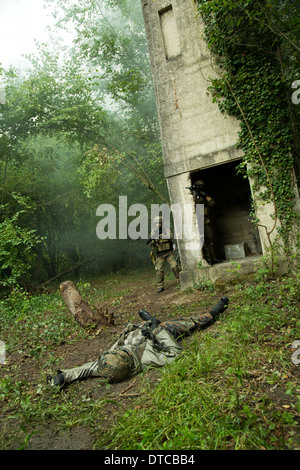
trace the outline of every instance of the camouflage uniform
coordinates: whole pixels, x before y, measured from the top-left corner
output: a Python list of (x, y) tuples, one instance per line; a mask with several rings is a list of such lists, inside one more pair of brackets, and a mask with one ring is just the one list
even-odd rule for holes
[(109, 351), (102, 353), (97, 361), (89, 362), (81, 366), (70, 369), (63, 369), (58, 372), (64, 375), (64, 383), (70, 383), (76, 380), (91, 377), (102, 377), (106, 379), (111, 383), (119, 382), (138, 373), (151, 366), (156, 367), (160, 367), (175, 359), (180, 354), (182, 349), (169, 331), (160, 325), (156, 329), (151, 331), (151, 327), (150, 322), (144, 322), (138, 325), (127, 323), (117, 342), (113, 345)]
[(175, 258), (173, 254), (173, 236), (171, 232), (169, 238), (165, 237), (164, 233), (159, 233), (158, 237), (154, 238), (156, 233), (151, 234), (153, 239), (151, 243), (152, 248), (151, 257), (155, 266), (157, 286), (159, 292), (164, 290), (164, 271), (166, 260), (170, 265), (171, 269), (179, 283), (179, 269)]
[(153, 327), (151, 321), (145, 321), (137, 325), (128, 322), (115, 344), (108, 351), (101, 354), (98, 360), (70, 369), (59, 370), (59, 374), (62, 378), (60, 382), (54, 384), (70, 383), (76, 380), (83, 379), (90, 377), (102, 377), (108, 380), (108, 382), (119, 382), (140, 372), (150, 367), (161, 367), (175, 360), (182, 353), (182, 348), (178, 343), (176, 339), (189, 335), (195, 331), (202, 329), (212, 324), (215, 320), (218, 314), (227, 308), (228, 299), (224, 296), (217, 306), (209, 313), (199, 315), (188, 318), (164, 322)]
[(216, 256), (214, 246), (214, 237), (210, 215), (210, 208), (215, 205), (215, 201), (211, 198), (204, 197), (200, 192), (196, 198), (194, 194), (194, 200), (195, 204), (204, 204), (204, 236), (203, 255), (206, 260), (209, 264), (216, 260)]

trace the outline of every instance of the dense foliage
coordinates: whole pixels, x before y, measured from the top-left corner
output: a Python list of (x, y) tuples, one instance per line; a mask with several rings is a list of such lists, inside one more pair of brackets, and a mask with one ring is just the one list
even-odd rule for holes
[[(133, 2), (107, 2), (73, 1), (55, 2), (56, 25), (48, 44), (39, 44), (38, 53), (28, 57), (32, 66), (27, 70), (1, 69), (5, 92), (0, 104), (0, 186), (1, 206), (0, 221), (2, 232), (0, 248), (1, 287), (34, 281), (40, 284), (70, 270), (76, 275), (97, 273), (148, 262), (148, 252), (140, 244), (125, 240), (117, 245), (115, 240), (100, 241), (96, 235), (97, 218), (96, 209), (101, 203), (111, 203), (117, 208), (119, 195), (128, 196), (128, 205), (139, 202), (148, 205), (168, 196), (162, 172), (162, 162), (155, 109), (155, 104), (141, 8)], [(60, 48), (59, 34), (69, 26), (73, 32), (73, 44), (69, 47)], [(46, 2), (52, 9), (54, 2)]]
[(251, 177), (256, 191), (262, 200), (270, 200), (275, 204), (274, 226), (266, 232), (269, 237), (276, 225), (283, 236), (286, 250), (296, 241), (292, 239), (292, 228), (297, 218), (294, 208), (295, 203), (292, 172), (299, 177), (300, 137), (299, 130), (300, 110), (292, 101), (292, 85), (299, 76), (300, 45), (299, 40), (300, 25), (299, 18), (299, 10), (296, 3), (277, 0), (256, 1), (198, 0), (199, 12), (205, 24), (205, 38), (215, 60), (215, 67), (220, 77), (212, 79), (210, 90), (213, 96), (213, 100), (218, 102), (220, 110), (224, 113), (236, 116), (240, 122), (239, 140), (237, 146), (243, 150), (244, 156), (240, 169), (245, 175)]

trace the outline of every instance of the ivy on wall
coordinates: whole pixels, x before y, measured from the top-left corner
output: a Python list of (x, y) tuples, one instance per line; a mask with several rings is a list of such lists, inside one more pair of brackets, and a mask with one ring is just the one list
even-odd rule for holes
[[(276, 20), (278, 13), (273, 17), (272, 1), (197, 0), (199, 13), (204, 23), (204, 37), (213, 54), (219, 78), (212, 78), (209, 90), (222, 113), (236, 116), (240, 122), (239, 138), (236, 146), (243, 150), (244, 158), (238, 169), (247, 177), (252, 177), (253, 187), (263, 201), (272, 201), (275, 207), (273, 227), (266, 230), (271, 245), (271, 233), (276, 227), (281, 235), (287, 252), (295, 241), (292, 237), (292, 230), (298, 217), (295, 207), (295, 195), (292, 183), (292, 173), (299, 175), (299, 130), (296, 125), (299, 117), (291, 104), (291, 82), (295, 79), (300, 50), (292, 34), (288, 34), (282, 25), (278, 26)], [(286, 16), (294, 12), (286, 11)], [(276, 4), (285, 4), (277, 0)], [(276, 225), (280, 219), (280, 228)], [(284, 22), (284, 17), (279, 21)]]

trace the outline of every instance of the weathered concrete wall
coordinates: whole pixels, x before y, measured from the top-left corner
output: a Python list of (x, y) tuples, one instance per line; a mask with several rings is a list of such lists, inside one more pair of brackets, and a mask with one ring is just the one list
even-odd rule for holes
[[(201, 38), (203, 32), (201, 24), (197, 17), (194, 0), (151, 0), (142, 2), (153, 75), (154, 81), (165, 164), (165, 174), (167, 178), (182, 173), (213, 165), (240, 157), (235, 147), (239, 123), (234, 117), (226, 117), (220, 113), (217, 104), (212, 103), (212, 98), (207, 92), (209, 78), (216, 75), (211, 66), (211, 57), (205, 43)], [(166, 48), (165, 44), (173, 45)], [(172, 53), (168, 54), (171, 48)]]
[[(212, 65), (211, 55), (203, 38), (203, 26), (197, 14), (195, 0), (141, 0), (144, 18), (155, 91), (164, 160), (164, 173), (167, 180), (171, 204), (192, 204), (192, 194), (185, 188), (191, 185), (191, 176), (194, 172), (212, 168), (241, 159), (242, 154), (235, 146), (238, 139), (239, 123), (235, 118), (221, 114), (217, 105), (207, 91), (211, 78), (217, 75)], [(199, 236), (197, 232), (195, 213), (188, 222), (193, 230), (193, 234), (178, 240), (179, 250), (183, 271), (180, 276), (184, 288), (191, 283), (191, 273), (197, 273), (199, 261), (205, 265), (199, 245)], [(256, 198), (256, 216), (260, 219), (259, 238), (264, 252), (269, 245), (265, 226), (269, 231), (273, 224), (274, 208), (272, 204), (263, 204)], [(238, 240), (238, 231), (243, 232), (247, 226), (247, 215), (242, 213), (236, 231), (232, 221), (232, 240)], [(272, 240), (277, 234), (276, 228), (271, 235)], [(241, 230), (242, 217), (246, 222)]]
[[(167, 0), (142, 0), (142, 5), (154, 83), (164, 160), (164, 172), (167, 180), (171, 204), (192, 204), (192, 197), (186, 187), (190, 185), (190, 172), (239, 158), (240, 154), (235, 147), (239, 125), (237, 119), (223, 116), (207, 91), (209, 80), (215, 73), (211, 66), (211, 57), (205, 43), (201, 38), (202, 26), (196, 15), (195, 1), (191, 0), (175, 0), (171, 2)], [(197, 233), (195, 217), (189, 223), (195, 228), (194, 236), (178, 240), (179, 250), (183, 271), (197, 269), (199, 261), (203, 261)]]

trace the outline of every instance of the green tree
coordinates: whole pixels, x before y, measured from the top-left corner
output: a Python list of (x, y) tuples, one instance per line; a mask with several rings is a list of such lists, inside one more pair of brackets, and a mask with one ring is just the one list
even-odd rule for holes
[[(98, 241), (95, 234), (96, 222), (95, 213), (98, 205), (104, 202), (118, 206), (118, 195), (128, 195), (128, 203), (141, 202), (147, 205), (167, 199), (167, 190), (165, 182), (149, 61), (140, 6), (131, 0), (119, 2), (110, 1), (102, 2), (84, 0), (59, 2), (55, 2), (57, 7), (58, 28), (54, 30), (48, 43), (39, 45), (37, 56), (28, 56), (32, 65), (26, 73), (11, 69), (4, 73), (6, 101), (0, 105), (0, 163), (1, 223), (10, 227), (16, 243), (10, 245), (11, 256), (3, 255), (1, 261), (6, 280), (22, 250), (30, 252), (26, 262), (26, 274), (41, 282), (75, 266), (84, 265), (90, 257), (95, 257), (95, 269), (105, 270), (148, 258), (147, 254), (130, 241)], [(67, 28), (71, 23), (76, 32), (72, 47), (60, 48), (60, 28)], [(11, 283), (24, 277), (19, 269), (20, 276), (10, 276)], [(23, 243), (18, 243), (17, 231), (22, 235)]]
[[(89, 157), (84, 169), (93, 169), (90, 179), (93, 184), (103, 175), (105, 159), (110, 165), (108, 172), (114, 173), (114, 166), (123, 166), (132, 173), (134, 184), (138, 181), (150, 189), (162, 200), (167, 200), (167, 190), (163, 172), (162, 152), (160, 145), (155, 99), (141, 7), (140, 3), (133, 0), (115, 1), (83, 0), (79, 2), (71, 0), (56, 2), (57, 27), (68, 29), (69, 25), (77, 31), (74, 41), (76, 59), (85, 71), (86, 76), (95, 95), (104, 101), (111, 118), (110, 130), (106, 137), (105, 149), (97, 147), (99, 152), (89, 152)], [(96, 162), (100, 155), (105, 156), (101, 159), (103, 165), (97, 167)], [(95, 155), (96, 160), (92, 163), (91, 155)]]
[[(77, 170), (84, 152), (92, 143), (103, 141), (107, 120), (106, 113), (99, 104), (99, 100), (95, 101), (86, 82), (70, 62), (68, 70), (66, 63), (62, 70), (53, 56), (49, 67), (49, 53), (45, 50), (43, 59), (47, 67), (40, 64), (24, 76), (13, 70), (9, 70), (5, 77), (6, 102), (1, 104), (0, 127), (0, 159), (2, 219), (6, 232), (13, 236), (10, 255), (16, 253), (5, 260), (2, 255), (2, 267), (6, 273), (13, 270), (13, 260), (18, 258), (23, 248), (19, 238), (27, 229), (29, 234), (36, 233), (37, 237), (34, 241), (43, 241), (35, 244), (32, 237), (30, 246), (38, 261), (38, 266), (42, 265), (48, 276), (53, 276), (67, 263), (73, 263), (78, 260), (79, 235), (74, 238), (74, 234), (78, 232), (78, 225), (90, 218), (90, 211), (84, 211), (81, 199), (83, 195)], [(26, 211), (20, 207), (20, 197), (26, 197), (31, 209)], [(33, 267), (28, 262), (27, 273)], [(15, 283), (16, 276), (10, 276)], [(39, 274), (41, 269), (34, 268)], [(13, 194), (19, 194), (18, 199)]]
[[(118, 103), (112, 107), (112, 95), (107, 103), (107, 93), (93, 79), (94, 67), (90, 67), (77, 42), (76, 47), (59, 52), (54, 38), (52, 43), (40, 45), (38, 55), (30, 57), (32, 67), (25, 74), (12, 69), (5, 72), (6, 102), (1, 104), (0, 167), (2, 212), (0, 222), (10, 228), (10, 235), (14, 234), (9, 252), (3, 247), (1, 261), (6, 283), (24, 280), (24, 274), (41, 282), (75, 266), (84, 265), (90, 258), (95, 257), (95, 267), (101, 265), (101, 270), (119, 266), (138, 259), (140, 249), (129, 241), (98, 241), (95, 231), (97, 221), (95, 216), (96, 208), (100, 203), (109, 202), (117, 207), (119, 195), (128, 195), (128, 202), (143, 202), (148, 205), (162, 195), (156, 189), (156, 185), (166, 193), (166, 189), (162, 174), (162, 162), (159, 142), (153, 138), (152, 129), (147, 133), (146, 121), (137, 113), (133, 103), (128, 112)], [(26, 270), (19, 269), (15, 261), (25, 252), (31, 253), (26, 262)], [(156, 191), (159, 196), (149, 197), (149, 188)], [(151, 116), (154, 129), (156, 120)], [(21, 204), (26, 199), (26, 208)]]

